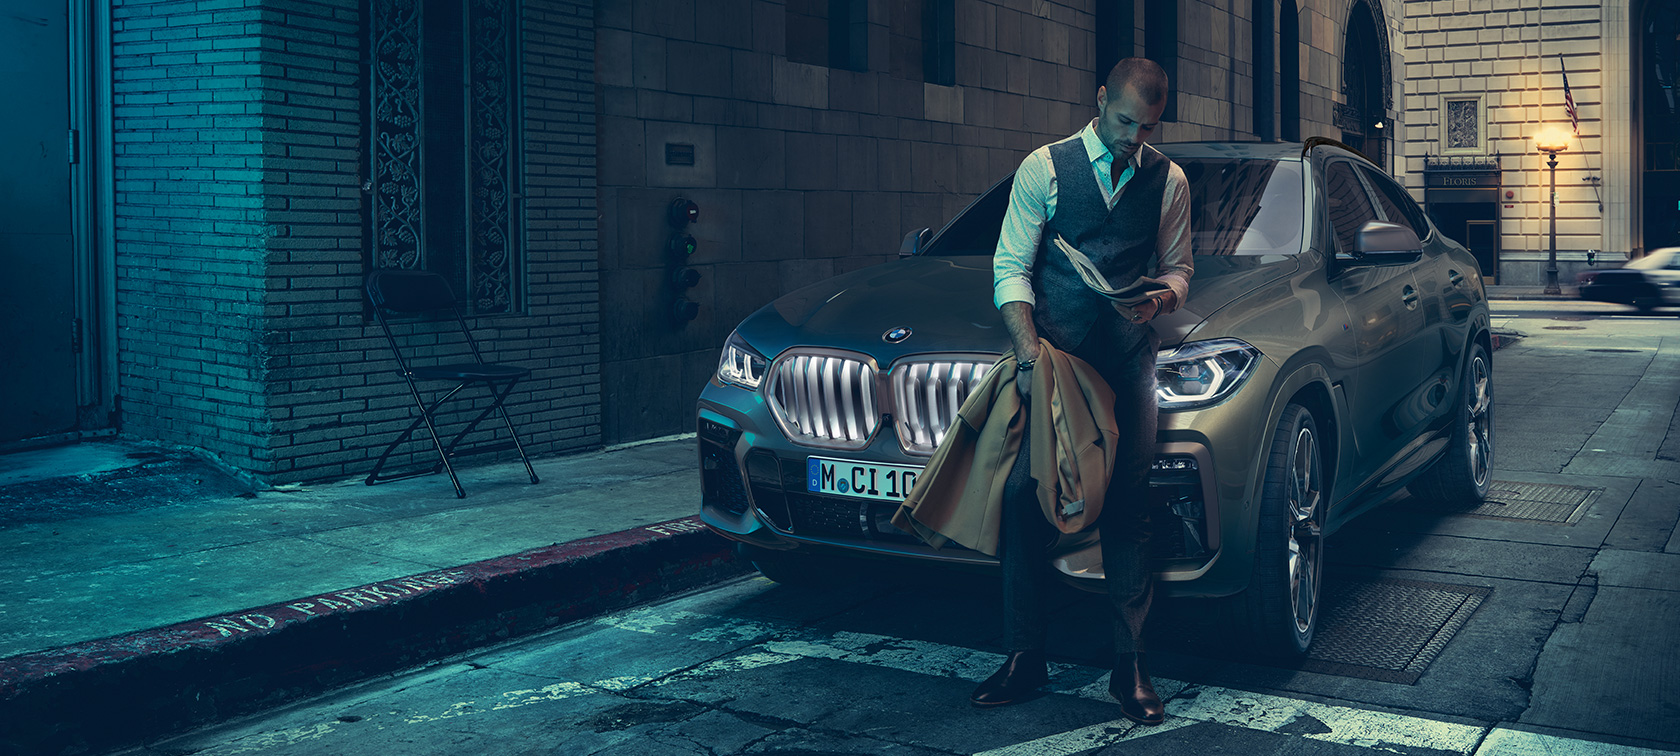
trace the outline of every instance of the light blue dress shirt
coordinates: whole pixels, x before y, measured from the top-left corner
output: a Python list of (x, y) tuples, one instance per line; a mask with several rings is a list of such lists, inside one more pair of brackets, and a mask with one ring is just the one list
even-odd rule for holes
[[(1031, 283), (1032, 268), (1039, 250), (1044, 225), (1055, 213), (1058, 186), (1048, 144), (1028, 154), (1017, 171), (994, 259), (994, 303), (998, 308), (1014, 300), (1035, 304)], [(1167, 178), (1160, 218), (1157, 252), (1150, 267), (1155, 277), (1163, 279), (1175, 293), (1174, 308), (1188, 299), (1188, 280), (1193, 273), (1189, 227), (1189, 202), (1187, 180), (1180, 166), (1172, 164)], [(1114, 157), (1096, 134), (1094, 119), (1079, 132), (1052, 144), (1060, 144), (1076, 139), (1082, 141), (1107, 206), (1112, 209), (1137, 170), (1141, 149), (1154, 149), (1145, 142), (1126, 163), (1117, 181), (1112, 180)]]

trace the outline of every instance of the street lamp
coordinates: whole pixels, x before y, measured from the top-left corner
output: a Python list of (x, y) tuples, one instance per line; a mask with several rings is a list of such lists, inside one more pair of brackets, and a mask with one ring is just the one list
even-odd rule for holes
[(1552, 127), (1544, 130), (1534, 137), (1537, 148), (1548, 155), (1547, 163), (1550, 173), (1550, 199), (1551, 209), (1550, 232), (1550, 246), (1546, 271), (1547, 279), (1544, 293), (1550, 295), (1561, 294), (1558, 279), (1557, 254), (1557, 231), (1556, 227), (1557, 201), (1555, 186), (1555, 168), (1557, 164), (1557, 153), (1567, 150), (1568, 142), (1567, 136), (1559, 129)]

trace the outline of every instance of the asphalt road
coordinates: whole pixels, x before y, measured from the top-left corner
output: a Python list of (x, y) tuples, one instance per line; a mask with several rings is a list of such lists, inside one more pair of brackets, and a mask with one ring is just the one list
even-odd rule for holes
[(1329, 542), (1325, 625), (1308, 661), (1281, 668), (1225, 651), (1221, 628), (1185, 603), (1165, 603), (1149, 627), (1158, 689), (1167, 700), (1168, 721), (1152, 729), (1132, 726), (1106, 694), (1106, 621), (1101, 598), (1069, 589), (1053, 596), (1053, 685), (1037, 700), (999, 710), (975, 711), (966, 696), (1001, 660), (995, 580), (945, 571), (867, 569), (842, 585), (814, 589), (779, 586), (755, 576), (652, 606), (601, 618), (153, 745), (134, 754), (1082, 754), (1574, 754), (1614, 756), (1680, 751), (1680, 619), (1679, 452), (1680, 320), (1671, 312), (1642, 317), (1593, 302), (1499, 302), (1495, 323), (1528, 336), (1494, 355), (1499, 444), (1495, 478), (1504, 503), (1476, 512), (1431, 508), (1402, 495), (1341, 531)]

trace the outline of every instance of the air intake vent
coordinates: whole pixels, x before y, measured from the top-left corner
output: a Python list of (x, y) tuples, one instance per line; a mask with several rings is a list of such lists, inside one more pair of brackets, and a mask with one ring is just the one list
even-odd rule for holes
[(879, 424), (880, 413), (876, 399), (877, 372), (873, 364), (857, 358), (830, 354), (794, 352), (779, 359), (770, 371), (767, 395), (778, 423), (789, 439), (802, 444), (835, 449), (859, 449), (867, 445)]
[(896, 429), (902, 445), (907, 452), (918, 454), (932, 454), (954, 422), (958, 411), (972, 389), (980, 383), (996, 361), (996, 357), (966, 357), (915, 362), (894, 366), (892, 383), (897, 410)]

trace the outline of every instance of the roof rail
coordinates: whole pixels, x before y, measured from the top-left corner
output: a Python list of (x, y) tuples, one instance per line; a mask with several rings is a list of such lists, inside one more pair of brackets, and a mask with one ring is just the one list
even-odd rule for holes
[(1305, 142), (1302, 152), (1303, 159), (1314, 148), (1320, 146), (1332, 146), (1348, 151), (1358, 156), (1374, 167), (1378, 167), (1375, 162), (1362, 152), (1346, 144), (1328, 137), (1316, 136), (1308, 138)]

